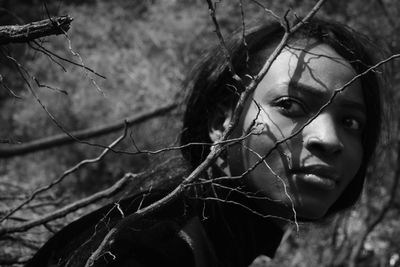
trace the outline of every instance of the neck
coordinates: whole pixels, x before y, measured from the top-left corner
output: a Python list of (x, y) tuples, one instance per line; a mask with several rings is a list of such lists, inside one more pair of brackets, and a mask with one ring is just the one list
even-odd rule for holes
[[(242, 188), (238, 180), (223, 180), (222, 184), (213, 184), (207, 188), (202, 188), (203, 195), (198, 202), (197, 213), (201, 219), (207, 233), (220, 260), (230, 266), (249, 266), (255, 258), (261, 254), (273, 257), (283, 235), (283, 230), (287, 224), (287, 220), (274, 216), (265, 209), (261, 211), (256, 200), (241, 192)], [(213, 177), (220, 177), (225, 175), (220, 170), (216, 170), (218, 175), (214, 173)]]
[(256, 257), (262, 254), (273, 257), (282, 237), (284, 224), (280, 221), (266, 217), (263, 217), (243, 207), (243, 203), (234, 201), (230, 198), (229, 202), (216, 203), (212, 202), (205, 203), (205, 207), (202, 213), (205, 219), (202, 222), (213, 244), (218, 257), (222, 261), (232, 261), (231, 266), (249, 266)]

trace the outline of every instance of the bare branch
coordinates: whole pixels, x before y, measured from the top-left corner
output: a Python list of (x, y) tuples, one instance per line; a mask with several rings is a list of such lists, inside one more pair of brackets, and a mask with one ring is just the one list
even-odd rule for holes
[(164, 115), (173, 110), (180, 104), (177, 103), (172, 103), (159, 107), (146, 112), (138, 113), (124, 121), (108, 124), (102, 126), (76, 131), (70, 132), (70, 135), (62, 134), (44, 138), (26, 143), (18, 144), (0, 144), (0, 158), (7, 158), (24, 155), (35, 152), (72, 143), (81, 140), (97, 137), (121, 130), (127, 125), (128, 127), (145, 121), (158, 116)]
[(268, 214), (264, 214), (252, 209), (247, 206), (243, 204), (238, 202), (225, 199), (218, 197), (197, 197), (197, 199), (208, 201), (213, 201), (226, 203), (236, 205), (241, 207), (260, 217), (265, 218), (273, 218), (281, 220), (286, 220), (284, 221), (290, 222), (290, 219), (286, 219), (282, 217)]
[(246, 68), (248, 68), (249, 58), (249, 54), (248, 47), (245, 36), (246, 30), (245, 19), (245, 15), (243, 5), (243, 0), (239, 0), (240, 11), (241, 15), (242, 29), (242, 41), (244, 48), (245, 46), (246, 57), (246, 61), (245, 59), (246, 64)]
[(260, 2), (256, 0), (251, 0), (251, 2), (255, 3), (257, 5), (263, 9), (264, 9), (265, 12), (269, 14), (276, 20), (280, 22), (281, 20), (281, 18), (270, 9), (268, 9), (265, 5)]
[(96, 193), (90, 196), (83, 199), (79, 200), (64, 207), (51, 213), (37, 219), (15, 226), (0, 228), (0, 236), (8, 233), (23, 232), (28, 230), (34, 227), (38, 226), (65, 216), (81, 208), (85, 207), (102, 199), (108, 198), (117, 193), (126, 186), (128, 182), (129, 182), (140, 174), (127, 173), (125, 176), (118, 181), (112, 186), (102, 191)]
[(263, 163), (272, 174), (280, 181), (283, 186), (285, 195), (287, 197), (291, 204), (291, 208), (293, 215), (294, 223), (296, 226), (296, 231), (299, 232), (299, 225), (297, 219), (297, 214), (293, 200), (288, 191), (287, 186), (283, 178), (278, 175), (269, 165), (263, 157), (258, 153), (249, 147), (245, 146), (243, 147), (248, 150), (252, 153), (256, 155), (259, 159), (263, 159)]
[(114, 147), (121, 141), (126, 137), (127, 131), (127, 126), (126, 126), (123, 134), (118, 138), (107, 148), (97, 157), (92, 159), (85, 159), (66, 171), (59, 177), (53, 181), (51, 183), (36, 190), (25, 200), (21, 202), (18, 206), (14, 208), (3, 217), (0, 219), (0, 223), (2, 222), (17, 211), (30, 202), (39, 194), (50, 189), (51, 188), (56, 185), (63, 181), (65, 177), (76, 171), (85, 165), (97, 162), (104, 158), (105, 155)]
[(67, 15), (66, 16), (54, 17), (50, 19), (34, 22), (24, 25), (14, 25), (0, 26), (0, 45), (5, 45), (11, 43), (21, 43), (33, 41), (35, 39), (47, 36), (54, 35), (63, 34), (69, 30), (71, 23), (73, 19)]
[[(91, 72), (97, 76), (102, 77), (100, 78), (106, 79), (106, 77), (105, 76), (98, 73), (94, 70), (88, 67), (82, 63), (78, 63), (63, 57), (57, 54), (46, 48), (42, 45), (36, 41), (33, 42), (37, 47), (38, 48), (31, 46), (32, 48), (45, 54), (53, 61), (56, 62), (52, 57), (53, 56), (61, 60), (76, 66), (84, 68), (86, 70)], [(61, 65), (59, 64), (61, 63), (57, 62), (58, 65)], [(62, 66), (63, 70), (65, 70), (64, 66), (63, 68)]]
[(225, 41), (221, 32), (220, 27), (218, 21), (216, 17), (216, 2), (214, 6), (211, 0), (207, 0), (210, 16), (214, 24), (215, 28), (215, 32), (219, 40), (223, 51), (227, 60), (228, 65), (229, 69), (232, 74), (234, 79), (237, 81), (241, 82), (241, 78), (237, 75), (235, 71), (231, 60), (231, 56), (228, 51), (226, 47)]
[(3, 78), (0, 73), (0, 83), (10, 94), (12, 96), (17, 99), (22, 99), (22, 97), (18, 96), (12, 89), (8, 87), (6, 83), (3, 80)]

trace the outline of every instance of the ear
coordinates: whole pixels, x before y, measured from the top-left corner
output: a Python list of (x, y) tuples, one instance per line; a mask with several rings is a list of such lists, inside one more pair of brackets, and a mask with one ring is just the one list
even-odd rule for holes
[(221, 138), (223, 133), (227, 127), (228, 127), (232, 117), (233, 109), (230, 105), (218, 104), (215, 110), (209, 116), (208, 124), (208, 128), (209, 136), (212, 142), (214, 143), (218, 142)]

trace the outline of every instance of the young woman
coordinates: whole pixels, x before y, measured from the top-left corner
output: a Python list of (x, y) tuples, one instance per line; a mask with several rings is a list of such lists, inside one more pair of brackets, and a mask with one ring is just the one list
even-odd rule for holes
[[(113, 242), (106, 244), (106, 252), (95, 258), (90, 257), (102, 243), (110, 228), (125, 222), (120, 212), (107, 206), (69, 225), (54, 237), (37, 253), (27, 266), (248, 266), (260, 253), (273, 257), (287, 223), (295, 221), (317, 221), (351, 206), (356, 202), (362, 190), (367, 166), (378, 139), (381, 111), (379, 92), (380, 84), (375, 72), (371, 71), (354, 79), (375, 63), (367, 47), (365, 38), (341, 24), (313, 18), (294, 34), (246, 103), (239, 122), (225, 146), (226, 150), (210, 168), (175, 201), (147, 216), (139, 218), (120, 229)], [(184, 129), (181, 139), (183, 154), (193, 170), (206, 158), (212, 144), (219, 142), (223, 132), (229, 124), (240, 94), (276, 47), (284, 32), (279, 23), (267, 23), (250, 28), (243, 42), (241, 34), (234, 35), (227, 43), (234, 71), (243, 80), (234, 79), (226, 57), (221, 49), (213, 48), (200, 62), (188, 84), (189, 96), (183, 124)], [(164, 192), (154, 190), (122, 200), (120, 204), (125, 216), (161, 197)]]

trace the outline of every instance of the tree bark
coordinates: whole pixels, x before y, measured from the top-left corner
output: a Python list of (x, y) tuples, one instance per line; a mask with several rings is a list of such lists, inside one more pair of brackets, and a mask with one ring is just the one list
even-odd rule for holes
[(66, 15), (65, 16), (55, 17), (22, 25), (12, 25), (0, 26), (0, 45), (4, 45), (12, 43), (22, 43), (31, 41), (35, 39), (47, 36), (54, 35), (63, 34), (67, 32), (73, 19), (70, 16)]

